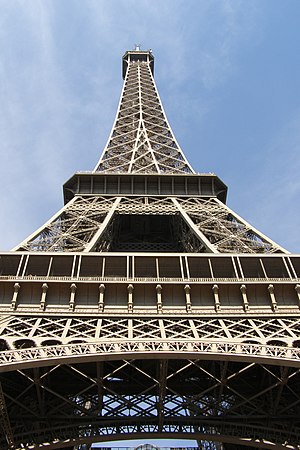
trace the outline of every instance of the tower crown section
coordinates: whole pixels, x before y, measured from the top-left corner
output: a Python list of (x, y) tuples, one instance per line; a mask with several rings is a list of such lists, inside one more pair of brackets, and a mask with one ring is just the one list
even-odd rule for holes
[(154, 58), (151, 50), (141, 51), (138, 45), (135, 50), (127, 51), (123, 57), (123, 73), (124, 83), (116, 118), (110, 135), (101, 157), (93, 172), (119, 173), (162, 174), (191, 174), (195, 172), (186, 159), (174, 136), (166, 116), (153, 78), (154, 68)]
[(123, 79), (125, 79), (127, 70), (130, 63), (135, 62), (145, 62), (150, 65), (149, 66), (153, 76), (154, 74), (154, 57), (152, 53), (152, 50), (144, 51), (140, 50), (139, 46), (136, 46), (135, 50), (127, 51), (125, 53), (122, 59), (122, 71)]

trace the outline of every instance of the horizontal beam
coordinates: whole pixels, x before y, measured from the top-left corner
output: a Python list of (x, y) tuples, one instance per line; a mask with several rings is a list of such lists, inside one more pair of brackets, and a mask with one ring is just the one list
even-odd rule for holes
[(153, 341), (145, 340), (123, 340), (108, 341), (101, 341), (89, 343), (82, 343), (9, 350), (0, 352), (0, 372), (8, 372), (20, 369), (38, 367), (53, 366), (57, 364), (76, 364), (95, 361), (145, 359), (179, 359), (214, 360), (218, 361), (225, 360), (275, 365), (281, 365), (300, 368), (300, 348), (282, 347), (270, 345), (261, 345), (246, 343), (192, 340), (157, 340)]
[(162, 196), (205, 197), (209, 198), (216, 197), (223, 202), (226, 203), (227, 187), (215, 174), (187, 174), (169, 175), (165, 174), (161, 175), (155, 174), (150, 175), (140, 174), (125, 174), (119, 175), (115, 174), (91, 173), (78, 173), (74, 174), (63, 186), (65, 204), (69, 202), (75, 195), (115, 195)]
[[(86, 427), (86, 431), (81, 425), (81, 432), (79, 436), (77, 427), (73, 424), (69, 424), (54, 431), (45, 430), (39, 435), (45, 438), (44, 443), (39, 444), (38, 448), (50, 450), (63, 449), (82, 444), (101, 443), (116, 441), (116, 446), (108, 447), (112, 450), (117, 447), (119, 440), (128, 440), (167, 439), (209, 441), (234, 444), (248, 447), (259, 448), (274, 450), (298, 450), (300, 446), (287, 443), (279, 444), (275, 444), (277, 439), (282, 440), (283, 433), (278, 430), (265, 430), (262, 438), (254, 438), (253, 436), (262, 435), (261, 428), (252, 424), (242, 423), (231, 423), (226, 421), (219, 426), (220, 431), (216, 432), (215, 427), (216, 424), (210, 420), (205, 421), (201, 431), (198, 420), (188, 421), (185, 418), (180, 421), (174, 419), (172, 423), (168, 422), (160, 432), (157, 424), (147, 424), (140, 420), (135, 421), (139, 423), (130, 423), (118, 421), (114, 418), (111, 424), (93, 424)], [(29, 432), (20, 436), (19, 440), (28, 439)], [(37, 446), (33, 444), (26, 447), (29, 450), (36, 450)], [(124, 447), (124, 450), (134, 449), (132, 447)], [(49, 434), (52, 435), (53, 443), (49, 438)], [(195, 432), (195, 427), (200, 428)], [(160, 446), (164, 450), (168, 449)], [(171, 450), (176, 450), (173, 446)], [(292, 439), (296, 439), (293, 435)], [(180, 450), (184, 448), (180, 446)]]
[(0, 252), (0, 280), (7, 280), (12, 278), (37, 280), (58, 279), (68, 281), (68, 279), (87, 279), (96, 281), (100, 279), (127, 280), (134, 280), (143, 282), (160, 280), (181, 281), (192, 281), (211, 282), (217, 281), (235, 282), (252, 281), (256, 283), (272, 281), (282, 282), (289, 281), (300, 282), (300, 255), (266, 254), (241, 254), (173, 253), (165, 253), (121, 252), (117, 253), (109, 252), (89, 252), (85, 254), (73, 252)]

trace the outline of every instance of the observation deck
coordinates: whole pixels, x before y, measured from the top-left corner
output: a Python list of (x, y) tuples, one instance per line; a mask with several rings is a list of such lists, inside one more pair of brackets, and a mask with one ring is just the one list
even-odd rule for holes
[(125, 79), (126, 74), (129, 63), (132, 62), (143, 61), (149, 63), (152, 74), (153, 76), (154, 74), (154, 57), (151, 50), (144, 51), (140, 50), (139, 46), (136, 46), (135, 50), (127, 51), (125, 53), (122, 59), (122, 73), (123, 79)]

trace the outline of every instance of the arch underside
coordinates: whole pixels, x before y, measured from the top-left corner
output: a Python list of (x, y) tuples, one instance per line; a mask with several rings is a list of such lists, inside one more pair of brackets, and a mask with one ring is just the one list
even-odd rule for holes
[[(184, 352), (173, 341), (173, 349), (167, 349), (167, 342), (162, 342), (160, 349), (146, 352), (140, 342), (134, 349), (129, 342), (107, 344), (107, 351), (100, 352), (93, 342), (93, 353), (88, 354), (88, 344), (82, 344), (47, 347), (47, 358), (38, 353), (42, 348), (16, 350), (13, 361), (12, 351), (1, 352), (1, 357), (6, 354), (11, 360), (0, 377), (16, 449), (61, 448), (79, 444), (122, 439), (171, 437), (228, 443), (264, 448), (299, 448), (300, 426), (300, 368), (299, 349), (293, 349), (293, 354), (285, 348), (273, 347), (273, 356), (270, 352), (271, 347), (251, 344), (227, 344), (227, 348), (217, 347), (217, 343), (199, 343), (193, 348), (186, 343)], [(2, 438), (0, 449), (8, 447)], [(60, 361), (54, 356), (60, 354)]]

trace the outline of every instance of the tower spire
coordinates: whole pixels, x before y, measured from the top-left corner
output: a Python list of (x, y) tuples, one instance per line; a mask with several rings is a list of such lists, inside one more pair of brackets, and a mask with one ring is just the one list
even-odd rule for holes
[(99, 161), (94, 170), (95, 172), (140, 173), (195, 173), (186, 159), (172, 131), (163, 108), (155, 83), (153, 75), (154, 71), (154, 57), (151, 50), (144, 51), (140, 49), (140, 45), (136, 44), (134, 50), (126, 52), (123, 58), (123, 72), (124, 84), (116, 117), (110, 136)]

